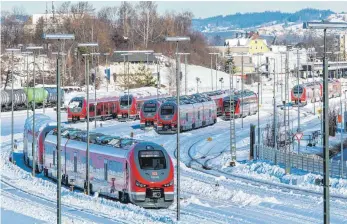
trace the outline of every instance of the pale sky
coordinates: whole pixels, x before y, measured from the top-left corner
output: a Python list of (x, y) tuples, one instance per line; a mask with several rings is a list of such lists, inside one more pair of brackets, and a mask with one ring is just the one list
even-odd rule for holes
[[(163, 14), (167, 11), (177, 11), (188, 10), (192, 12), (196, 18), (203, 18), (220, 15), (234, 14), (238, 12), (242, 13), (247, 12), (253, 12), (274, 11), (278, 10), (284, 12), (294, 12), (304, 8), (329, 9), (335, 12), (340, 12), (344, 11), (347, 12), (347, 5), (345, 1), (266, 1), (268, 2), (260, 1), (251, 2), (253, 1), (200, 1), (158, 1), (157, 4), (159, 13)], [(10, 1), (6, 0), (1, 2), (1, 10), (6, 10), (10, 11), (15, 6), (22, 6), (27, 14), (34, 14), (45, 13), (46, 1)], [(121, 1), (91, 1), (91, 4), (98, 10), (105, 6), (119, 6)], [(56, 9), (63, 1), (55, 1), (54, 4)], [(51, 8), (52, 1), (48, 1), (49, 10)]]

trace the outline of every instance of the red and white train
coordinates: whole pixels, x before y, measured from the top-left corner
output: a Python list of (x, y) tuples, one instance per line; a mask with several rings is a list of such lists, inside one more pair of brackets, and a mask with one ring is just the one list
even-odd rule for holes
[[(321, 101), (322, 98), (323, 84), (320, 80), (319, 82), (314, 82), (306, 83), (294, 86), (291, 91), (291, 101), (296, 104), (300, 103), (304, 105), (305, 105), (309, 102), (314, 102)], [(341, 83), (337, 80), (329, 80), (328, 85), (328, 90), (329, 98), (339, 97), (341, 93)]]
[[(101, 195), (117, 199), (123, 202), (131, 202), (137, 205), (147, 208), (167, 208), (173, 203), (174, 197), (174, 169), (173, 164), (169, 155), (163, 147), (152, 142), (142, 141), (97, 133), (91, 133), (89, 151), (90, 159), (89, 163), (90, 179), (90, 188), (91, 192), (97, 192)], [(86, 131), (72, 128), (63, 128), (61, 132), (61, 146), (62, 182), (66, 185), (73, 185), (77, 187), (85, 189), (86, 185)], [(36, 118), (35, 139), (35, 154), (38, 162), (37, 169), (44, 172), (45, 177), (46, 176), (57, 180), (57, 131), (54, 123), (47, 117), (39, 114)], [(26, 121), (24, 132), (25, 141), (30, 142), (32, 130), (32, 117)], [(29, 144), (24, 145), (24, 158), (30, 158), (30, 150)]]
[[(180, 131), (184, 131), (194, 129), (211, 125), (215, 124), (217, 120), (217, 109), (216, 104), (211, 98), (207, 97), (202, 94), (196, 94), (189, 96), (184, 96), (180, 97)], [(158, 133), (177, 133), (177, 103), (176, 98), (170, 98), (160, 105), (158, 112), (158, 120), (157, 129), (156, 129)]]
[[(159, 97), (164, 97), (168, 95), (160, 93), (159, 95), (139, 96), (135, 96), (130, 94), (119, 97), (104, 97), (89, 100), (89, 115), (90, 119), (99, 119), (104, 120), (108, 118), (123, 120), (128, 119), (138, 119), (141, 108), (144, 101), (155, 99)], [(81, 121), (85, 121), (87, 118), (87, 104), (86, 97), (82, 96), (72, 98), (70, 102), (67, 110), (68, 114), (68, 122)]]
[[(171, 97), (169, 98), (163, 98), (145, 101), (141, 109), (140, 114), (140, 125), (142, 129), (146, 128), (147, 127), (153, 127), (157, 128), (157, 123), (160, 116), (159, 115), (159, 109), (161, 105), (167, 101), (172, 101), (176, 99), (176, 98)], [(211, 98), (215, 103), (216, 104), (217, 116), (221, 116), (223, 113), (223, 98), (227, 95), (225, 91), (219, 90), (218, 91), (199, 93), (201, 94), (193, 94), (193, 96), (200, 98), (204, 95), (204, 98)], [(172, 127), (175, 124), (171, 124)]]
[[(116, 118), (119, 108), (119, 97), (101, 97), (103, 98), (91, 99), (89, 101), (89, 119), (99, 119), (104, 120), (108, 118)], [(71, 99), (71, 100), (67, 109), (68, 117), (68, 122), (83, 121), (87, 120), (87, 102), (86, 97), (82, 96), (78, 96)]]
[(228, 92), (224, 90), (216, 90), (218, 91), (207, 92), (202, 94), (205, 94), (213, 100), (215, 101), (217, 109), (217, 116), (222, 116), (224, 111), (223, 99), (228, 95)]
[(143, 129), (147, 127), (155, 127), (157, 126), (158, 116), (158, 112), (161, 104), (165, 102), (168, 98), (161, 98), (159, 99), (154, 99), (145, 101), (142, 106), (140, 112), (140, 128)]
[(224, 97), (223, 102), (224, 108), (223, 112), (224, 114), (224, 119), (230, 119), (230, 116), (234, 115), (236, 119), (237, 118), (241, 117), (245, 117), (249, 115), (256, 114), (258, 111), (258, 97), (256, 93), (252, 91), (248, 90), (243, 90), (245, 91), (240, 91), (234, 92), (233, 96), (233, 100), (230, 96)]

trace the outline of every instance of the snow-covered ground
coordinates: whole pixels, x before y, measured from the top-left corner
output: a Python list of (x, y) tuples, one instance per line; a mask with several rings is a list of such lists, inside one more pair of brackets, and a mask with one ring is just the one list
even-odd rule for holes
[[(241, 119), (236, 119), (237, 161), (237, 166), (233, 168), (226, 166), (230, 160), (229, 145), (229, 121), (218, 120), (217, 124), (181, 134), (180, 148), (181, 162), (181, 223), (321, 223), (323, 214), (322, 187), (314, 185), (314, 179), (317, 175), (294, 173), (288, 176), (281, 167), (271, 165), (263, 161), (253, 162), (247, 162), (249, 151), (249, 124), (257, 124), (257, 115), (244, 117), (242, 129)], [(55, 213), (56, 183), (46, 179), (40, 174), (36, 177), (32, 177), (29, 169), (23, 165), (21, 143), (15, 154), (16, 165), (9, 163), (8, 158), (10, 148), (11, 112), (1, 113), (1, 145), (0, 158), (1, 180), (1, 202), (2, 222), (7, 223), (13, 215), (21, 222), (30, 223), (50, 223), (55, 222)], [(95, 197), (89, 197), (78, 191), (71, 192), (64, 187), (62, 191), (63, 213), (63, 220), (67, 223), (176, 223), (176, 201), (169, 209), (147, 210), (131, 204), (122, 204), (118, 202)], [(176, 135), (159, 135), (153, 130), (146, 131), (140, 130), (138, 121), (125, 122), (109, 121), (98, 121), (96, 131), (109, 134), (115, 134), (121, 136), (129, 136), (133, 131), (135, 138), (149, 140), (163, 145), (169, 153), (176, 165)], [(347, 223), (347, 180), (331, 179), (332, 186), (331, 211), (331, 223)], [(273, 113), (272, 98), (272, 82), (263, 79), (263, 97), (260, 115), (261, 127), (271, 121)], [(301, 127), (305, 132), (309, 133), (320, 128), (320, 119), (312, 114), (313, 104), (301, 108)], [(188, 86), (194, 92), (195, 84), (195, 75), (200, 75), (205, 83), (200, 85), (210, 89), (210, 70), (197, 66), (188, 66)], [(21, 141), (26, 111), (16, 111), (15, 116), (15, 139)], [(290, 116), (292, 129), (295, 130), (297, 126), (297, 108), (291, 108)], [(207, 171), (202, 169), (199, 162), (206, 162), (215, 169)], [(66, 124), (65, 125), (82, 128), (86, 128), (86, 123)], [(55, 110), (47, 109), (46, 113), (55, 120)], [(228, 75), (218, 72), (218, 74), (228, 80)], [(281, 95), (278, 91), (276, 102), (280, 102)], [(66, 113), (62, 112), (62, 121), (66, 121)], [(339, 102), (339, 98), (331, 99), (331, 103)], [(256, 85), (246, 87), (256, 91)], [(296, 84), (295, 80), (291, 80), (291, 86)], [(315, 104), (317, 108), (321, 107), (319, 102)], [(279, 108), (279, 117), (283, 116)], [(210, 136), (213, 141), (206, 141)]]

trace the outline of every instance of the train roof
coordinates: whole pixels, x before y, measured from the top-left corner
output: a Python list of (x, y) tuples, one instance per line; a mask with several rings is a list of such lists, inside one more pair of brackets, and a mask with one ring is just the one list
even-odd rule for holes
[[(42, 114), (35, 114), (35, 125), (34, 130), (35, 128), (35, 133), (41, 130), (42, 130), (43, 127), (48, 124), (55, 125), (56, 125), (56, 121), (55, 123), (49, 116)], [(25, 130), (33, 130), (33, 120), (34, 116), (33, 115), (29, 117), (28, 117), (25, 122), (24, 126)]]
[[(299, 84), (300, 87), (309, 87), (318, 85), (322, 85), (323, 83), (324, 82), (320, 80), (320, 81), (311, 82)], [(328, 83), (340, 83), (339, 80), (330, 79), (329, 78)], [(298, 85), (296, 85), (291, 89), (297, 88)]]
[[(132, 145), (136, 143), (141, 142), (141, 140), (138, 140), (130, 138), (122, 138), (118, 136), (114, 136), (102, 134), (103, 133), (90, 132), (89, 135), (89, 142), (96, 145), (109, 146), (116, 148), (127, 148)], [(74, 128), (64, 128), (61, 130), (61, 134), (62, 138), (66, 138), (82, 142), (87, 142), (87, 132), (84, 130), (82, 130)], [(57, 129), (55, 129), (52, 134), (57, 136)]]
[[(243, 97), (255, 96), (257, 95), (254, 91), (250, 90), (243, 90), (245, 91), (240, 91), (234, 92), (233, 96), (234, 100), (237, 100)], [(224, 96), (224, 100), (228, 100), (230, 99), (230, 95), (225, 97)]]

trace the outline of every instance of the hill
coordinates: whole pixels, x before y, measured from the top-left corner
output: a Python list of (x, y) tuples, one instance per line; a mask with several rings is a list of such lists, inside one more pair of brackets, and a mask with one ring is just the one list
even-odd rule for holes
[(207, 32), (212, 31), (216, 28), (238, 29), (239, 28), (243, 29), (246, 28), (254, 27), (268, 23), (295, 23), (303, 21), (311, 20), (324, 19), (328, 17), (332, 14), (334, 14), (334, 12), (330, 10), (322, 10), (307, 8), (293, 13), (289, 13), (277, 11), (270, 11), (250, 13), (238, 13), (224, 16), (220, 15), (218, 16), (201, 19), (193, 19), (193, 28), (197, 30)]

